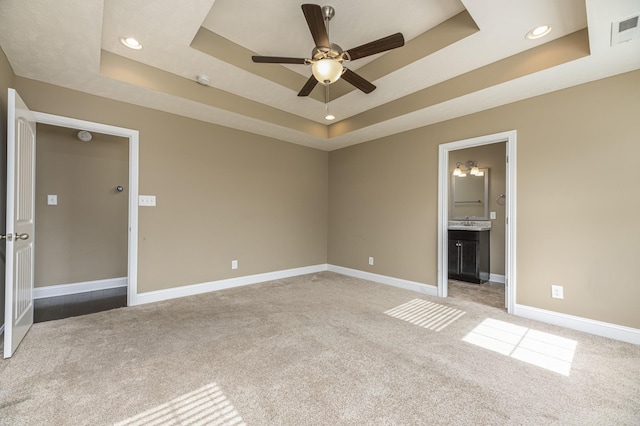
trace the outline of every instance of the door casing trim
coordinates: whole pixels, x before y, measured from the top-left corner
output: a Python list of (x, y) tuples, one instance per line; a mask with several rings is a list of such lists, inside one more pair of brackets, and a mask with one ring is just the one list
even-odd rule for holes
[(129, 173), (128, 234), (128, 244), (127, 305), (132, 306), (137, 304), (138, 291), (137, 287), (138, 251), (138, 219), (139, 165), (139, 131), (100, 123), (82, 120), (40, 112), (33, 112), (37, 123), (88, 131), (127, 138), (129, 147)]

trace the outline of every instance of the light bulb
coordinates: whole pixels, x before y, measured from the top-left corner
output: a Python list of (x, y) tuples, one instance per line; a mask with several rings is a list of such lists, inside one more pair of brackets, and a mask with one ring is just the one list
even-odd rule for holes
[(342, 74), (343, 70), (342, 64), (337, 60), (327, 58), (316, 61), (312, 66), (312, 72), (317, 81), (325, 85), (333, 83), (339, 79)]

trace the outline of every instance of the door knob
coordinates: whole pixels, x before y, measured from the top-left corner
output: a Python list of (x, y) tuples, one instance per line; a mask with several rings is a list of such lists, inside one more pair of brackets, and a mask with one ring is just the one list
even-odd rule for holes
[[(8, 234), (0, 234), (0, 240), (12, 241), (14, 236), (10, 233)], [(30, 237), (28, 233), (24, 233), (22, 234), (16, 234), (15, 236), (15, 240), (26, 240)]]

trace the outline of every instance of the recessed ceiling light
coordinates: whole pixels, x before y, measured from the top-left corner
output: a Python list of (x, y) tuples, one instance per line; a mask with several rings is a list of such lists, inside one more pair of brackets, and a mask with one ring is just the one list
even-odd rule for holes
[(335, 120), (336, 117), (334, 115), (330, 114), (329, 114), (325, 116), (325, 119), (329, 121)]
[(550, 25), (543, 25), (535, 28), (527, 33), (526, 38), (529, 39), (535, 39), (540, 38), (550, 33), (550, 32), (552, 28)]
[(138, 50), (142, 49), (142, 45), (139, 41), (132, 37), (120, 37), (120, 42), (127, 47), (133, 49)]

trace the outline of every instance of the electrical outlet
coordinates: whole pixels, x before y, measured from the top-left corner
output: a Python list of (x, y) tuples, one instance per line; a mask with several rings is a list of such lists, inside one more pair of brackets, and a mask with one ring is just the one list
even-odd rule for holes
[(238, 269), (238, 261), (236, 260), (232, 260), (231, 264), (231, 268), (235, 270), (236, 269)]
[(369, 257), (368, 261), (369, 265), (374, 265), (374, 259), (373, 257)]
[(561, 299), (563, 299), (563, 286), (557, 285), (552, 285), (551, 288), (551, 294), (552, 298)]

